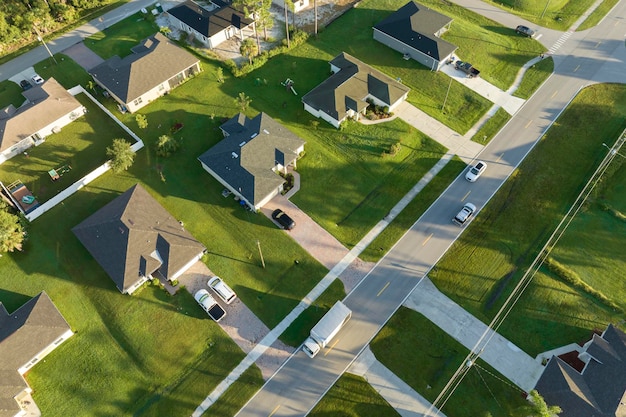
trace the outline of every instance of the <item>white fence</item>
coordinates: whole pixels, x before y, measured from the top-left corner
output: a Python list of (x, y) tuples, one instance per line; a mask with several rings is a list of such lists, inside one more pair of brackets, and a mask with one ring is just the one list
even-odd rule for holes
[[(108, 161), (95, 169), (49, 200), (39, 206), (25, 216), (30, 221), (32, 221), (60, 203), (73, 194), (109, 170), (109, 163)], [(78, 94), (83, 93), (122, 128), (126, 132), (136, 141), (131, 147), (135, 153), (144, 146), (143, 142), (140, 138), (118, 119), (105, 107), (81, 86), (78, 85), (67, 91), (74, 96)]]

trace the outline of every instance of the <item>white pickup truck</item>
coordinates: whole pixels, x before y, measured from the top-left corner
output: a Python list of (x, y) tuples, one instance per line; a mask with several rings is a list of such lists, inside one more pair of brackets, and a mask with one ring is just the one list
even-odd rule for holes
[(217, 302), (210, 294), (206, 289), (201, 289), (195, 293), (194, 298), (203, 309), (214, 321), (219, 322), (226, 314), (226, 312)]

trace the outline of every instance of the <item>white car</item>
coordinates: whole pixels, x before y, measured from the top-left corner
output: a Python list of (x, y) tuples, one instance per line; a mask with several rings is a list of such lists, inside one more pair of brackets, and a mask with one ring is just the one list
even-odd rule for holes
[(37, 85), (40, 85), (44, 83), (44, 79), (40, 76), (38, 75), (36, 75), (32, 77), (32, 81)]
[(471, 203), (466, 203), (456, 216), (453, 218), (453, 222), (458, 225), (462, 226), (468, 222), (476, 210), (476, 206)]
[(210, 295), (208, 291), (204, 289), (201, 289), (195, 293), (194, 298), (198, 303), (207, 313), (214, 321), (219, 322), (226, 314), (225, 310), (218, 304), (214, 298)]
[(215, 276), (208, 281), (208, 286), (227, 304), (232, 303), (237, 297), (234, 291), (219, 277)]
[(474, 166), (471, 166), (466, 174), (465, 178), (470, 182), (475, 182), (482, 174), (486, 169), (487, 168), (487, 164), (486, 163), (482, 161), (478, 161)]

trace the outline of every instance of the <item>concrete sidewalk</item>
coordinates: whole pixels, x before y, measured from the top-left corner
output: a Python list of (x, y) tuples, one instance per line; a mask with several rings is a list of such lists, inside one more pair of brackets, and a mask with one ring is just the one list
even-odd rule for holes
[[(362, 377), (366, 379), (371, 386), (403, 417), (424, 417), (432, 405), (432, 404), (419, 394), (376, 359), (368, 346), (358, 357), (348, 370), (349, 372)], [(439, 412), (438, 416), (445, 417), (445, 413)]]
[[(480, 358), (486, 362), (520, 388), (526, 392), (532, 391), (543, 371), (544, 367), (515, 345), (500, 335), (488, 329), (487, 325), (473, 316), (438, 290), (429, 279), (425, 276), (403, 305), (422, 314), (447, 333), (470, 350), (481, 348)], [(481, 346), (475, 346), (485, 332), (489, 332), (489, 336), (481, 342)]]

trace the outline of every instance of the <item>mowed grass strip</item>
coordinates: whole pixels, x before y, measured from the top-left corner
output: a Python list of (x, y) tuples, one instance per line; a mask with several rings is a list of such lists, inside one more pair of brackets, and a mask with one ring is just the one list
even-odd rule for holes
[(472, 137), (472, 141), (476, 142), (482, 145), (487, 145), (494, 136), (498, 133), (511, 118), (511, 117), (503, 108), (499, 108), (494, 115), (489, 118)]
[(261, 372), (257, 366), (254, 364), (249, 368), (218, 398), (216, 402), (203, 413), (203, 416), (208, 417), (218, 416), (223, 417), (230, 417), (235, 415), (259, 389), (263, 386), (264, 382)]
[(514, 96), (526, 99), (530, 98), (530, 97), (552, 73), (554, 69), (554, 62), (551, 57), (547, 57), (538, 62), (527, 69), (521, 82), (517, 90), (513, 94)]
[[(431, 403), (435, 400), (438, 395), (470, 351), (422, 315), (402, 306), (377, 335), (370, 345), (377, 359)], [(469, 371), (454, 391), (442, 410), (444, 414), (450, 417), (503, 416), (520, 417), (528, 415), (520, 412), (520, 407), (526, 404), (523, 393), (487, 364), (479, 359)]]
[(512, 0), (487, 0), (489, 3), (502, 8), (508, 12), (515, 14), (540, 26), (563, 31), (567, 30), (577, 19), (581, 17), (586, 10), (593, 5), (594, 0), (552, 0), (548, 1), (540, 0), (528, 0), (524, 1)]
[(577, 31), (582, 31), (593, 27), (597, 25), (611, 10), (620, 0), (604, 0), (587, 18), (577, 29)]
[(359, 256), (364, 261), (376, 262), (391, 249), (391, 248), (412, 226), (448, 186), (467, 166), (462, 160), (455, 156), (424, 188), (407, 206), (371, 243)]
[(364, 378), (349, 373), (345, 373), (338, 379), (332, 387), (308, 415), (312, 417), (326, 417), (330, 416), (353, 417), (378, 417), (382, 416), (389, 417), (399, 416), (398, 412), (383, 398), (370, 385)]
[(310, 331), (338, 300), (343, 300), (346, 295), (342, 281), (336, 278), (332, 283), (303, 313), (299, 315), (287, 329), (279, 337), (281, 341), (288, 345), (295, 347), (299, 346), (308, 336)]
[[(589, 87), (580, 93), (526, 159), (429, 275), (437, 287), (477, 317), (488, 322), (536, 255), (607, 152), (601, 143), (614, 141), (626, 126), (626, 122), (622, 116), (626, 111), (626, 87), (606, 84)], [(536, 277), (509, 318), (500, 329), (501, 333), (530, 354), (534, 355), (551, 348), (576, 341), (588, 335), (589, 329), (600, 328), (623, 317), (587, 295), (558, 282)], [(584, 253), (585, 244), (590, 240), (579, 240), (576, 245), (578, 253)], [(622, 256), (618, 257), (620, 272), (626, 269)], [(602, 275), (607, 280), (620, 280), (622, 276)], [(576, 263), (593, 264), (588, 258), (579, 259)], [(598, 229), (585, 232), (603, 235)], [(613, 250), (607, 246), (607, 255)]]

